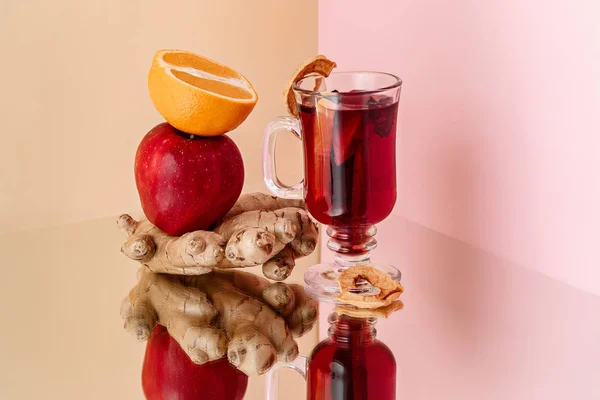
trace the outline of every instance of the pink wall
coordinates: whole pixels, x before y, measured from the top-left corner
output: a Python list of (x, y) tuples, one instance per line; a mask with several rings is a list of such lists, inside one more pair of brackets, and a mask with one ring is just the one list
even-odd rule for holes
[(600, 3), (594, 0), (570, 2), (565, 0), (449, 1), (436, 0), (396, 1), (319, 0), (319, 51), (337, 62), (341, 70), (370, 69), (394, 72), (404, 79), (400, 117), (398, 151), (399, 200), (393, 216), (380, 226), (380, 246), (374, 258), (401, 266), (404, 276), (406, 309), (381, 325), (380, 336), (394, 349), (399, 365), (399, 398), (422, 399), (600, 399), (600, 307), (600, 77), (600, 24)]
[[(600, 297), (504, 260), (398, 216), (393, 216), (381, 224), (380, 246), (376, 253), (378, 261), (391, 263), (401, 268), (404, 274), (404, 309), (377, 324), (378, 337), (393, 350), (397, 363), (397, 400), (600, 400)], [(325, 338), (329, 306), (321, 308), (320, 336)]]
[(319, 51), (336, 61), (341, 69), (370, 69), (391, 71), (404, 79), (400, 118), (400, 139), (398, 144), (399, 198), (396, 213), (438, 231), (488, 250), (500, 256), (596, 294), (600, 294), (600, 135), (600, 37), (600, 1), (534, 0), (481, 1), (397, 0), (367, 2), (352, 0), (320, 0), (319, 5)]

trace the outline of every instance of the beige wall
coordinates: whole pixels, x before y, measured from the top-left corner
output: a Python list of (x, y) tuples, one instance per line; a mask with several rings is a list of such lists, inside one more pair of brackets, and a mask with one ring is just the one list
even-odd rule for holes
[[(247, 173), (246, 190), (262, 190), (259, 157), (262, 132), (268, 120), (284, 111), (280, 93), (294, 67), (305, 58), (316, 54), (316, 0), (297, 2), (232, 0), (167, 2), (152, 0), (142, 2), (75, 0), (33, 1), (3, 0), (0, 6), (0, 46), (4, 54), (0, 68), (0, 111), (2, 118), (0, 157), (0, 208), (6, 211), (0, 214), (0, 232), (48, 226), (112, 215), (139, 208), (132, 171), (135, 150), (142, 136), (161, 120), (147, 95), (146, 78), (152, 56), (159, 48), (182, 48), (197, 52), (229, 65), (242, 73), (252, 82), (260, 97), (259, 103), (247, 121), (231, 135), (243, 151)], [(299, 150), (292, 161), (300, 163)]]
[[(161, 120), (147, 96), (146, 76), (153, 53), (158, 49), (175, 47), (192, 50), (227, 64), (243, 73), (253, 84), (261, 98), (254, 112), (232, 136), (244, 154), (247, 180), (244, 191), (265, 190), (260, 171), (260, 149), (263, 128), (269, 120), (284, 111), (280, 92), (290, 73), (303, 59), (316, 53), (316, 0), (299, 2), (228, 0), (167, 3), (163, 1), (132, 2), (112, 0), (99, 2), (88, 0), (28, 1), (5, 0), (0, 3), (0, 45), (4, 54), (0, 68), (0, 112), (2, 116), (0, 163), (0, 253), (4, 255), (0, 285), (0, 320), (4, 323), (0, 343), (0, 399), (141, 399), (140, 375), (143, 347), (122, 330), (118, 310), (120, 301), (134, 282), (136, 266), (117, 251), (122, 241), (114, 223), (114, 216), (123, 212), (140, 212), (132, 174), (134, 152), (142, 136)], [(300, 176), (300, 147), (288, 137), (284, 176), (293, 181)], [(261, 378), (251, 383), (246, 399), (263, 399)], [(303, 269), (317, 258), (302, 261), (292, 277), (299, 282)], [(304, 353), (316, 342), (315, 334), (301, 340)], [(289, 392), (304, 397), (299, 386)]]

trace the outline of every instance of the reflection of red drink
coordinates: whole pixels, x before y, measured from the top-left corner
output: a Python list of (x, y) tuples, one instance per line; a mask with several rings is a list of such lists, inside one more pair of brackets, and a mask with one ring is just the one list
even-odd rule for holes
[(307, 380), (308, 389), (307, 400), (395, 400), (396, 363), (392, 353), (388, 347), (376, 339), (372, 324), (366, 320), (342, 316), (330, 327), (330, 337), (317, 345), (313, 351), (308, 363)]
[(378, 223), (385, 219), (391, 212), (396, 200), (395, 141), (398, 104), (388, 97), (377, 98), (359, 93), (344, 94), (342, 102), (338, 104), (326, 98), (322, 98), (317, 102), (317, 106), (300, 106), (305, 159), (305, 171), (304, 190), (306, 203), (309, 211), (319, 222), (335, 227), (366, 226)]

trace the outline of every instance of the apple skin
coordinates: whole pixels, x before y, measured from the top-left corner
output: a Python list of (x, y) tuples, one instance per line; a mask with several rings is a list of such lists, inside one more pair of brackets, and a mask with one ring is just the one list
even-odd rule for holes
[(242, 400), (247, 388), (248, 377), (229, 363), (227, 357), (201, 365), (195, 365), (163, 326), (158, 325), (154, 329), (153, 333), (147, 344), (142, 373), (142, 387), (147, 400)]
[(244, 180), (244, 168), (242, 156), (236, 144), (227, 136), (207, 137), (192, 136), (177, 130), (166, 122), (153, 127), (142, 140), (136, 153), (134, 170), (136, 183), (143, 210), (148, 220), (169, 235), (178, 235), (197, 230), (208, 230), (232, 208), (241, 193)]

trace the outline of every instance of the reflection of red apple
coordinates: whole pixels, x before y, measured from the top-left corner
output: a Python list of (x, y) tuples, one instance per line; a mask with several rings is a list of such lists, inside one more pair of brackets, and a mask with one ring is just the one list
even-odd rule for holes
[(170, 399), (185, 400), (239, 400), (243, 399), (247, 386), (248, 377), (230, 364), (226, 358), (200, 365), (194, 364), (162, 325), (155, 328), (151, 337), (147, 344), (142, 373), (142, 382), (143, 390), (147, 400), (166, 400)]
[(151, 130), (143, 139), (138, 148), (135, 160), (135, 178), (143, 210), (147, 218), (155, 225), (170, 235), (180, 235), (189, 231), (209, 229), (230, 210), (240, 195), (244, 179), (243, 161), (239, 150), (233, 141), (227, 136), (211, 137), (193, 137), (177, 130), (167, 123), (162, 123)]

